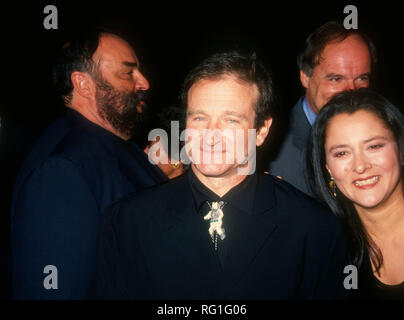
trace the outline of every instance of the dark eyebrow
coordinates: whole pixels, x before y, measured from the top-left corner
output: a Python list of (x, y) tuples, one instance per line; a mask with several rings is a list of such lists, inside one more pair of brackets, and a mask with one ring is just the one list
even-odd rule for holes
[[(386, 137), (382, 136), (376, 136), (371, 138), (370, 138), (363, 141), (363, 143), (368, 143), (374, 140), (380, 139), (385, 140), (390, 140)], [(348, 145), (343, 144), (341, 145), (332, 146), (328, 151), (329, 153), (333, 151), (335, 149), (349, 147)]]
[(134, 62), (124, 61), (123, 64), (124, 65), (129, 67), (136, 68), (138, 67), (138, 63)]
[(386, 137), (382, 136), (377, 136), (373, 137), (364, 141), (364, 143), (367, 143), (377, 139), (388, 140), (390, 140)]
[(344, 78), (344, 76), (340, 74), (332, 73), (328, 74), (327, 73), (326, 78), (327, 78), (329, 79), (335, 77), (339, 77)]
[(328, 151), (328, 153), (330, 153), (335, 149), (341, 148), (348, 147), (348, 145), (335, 145), (337, 146), (332, 146)]

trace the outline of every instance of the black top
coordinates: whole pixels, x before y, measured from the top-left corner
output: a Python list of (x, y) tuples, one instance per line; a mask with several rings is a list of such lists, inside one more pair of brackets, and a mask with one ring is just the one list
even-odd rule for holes
[[(196, 211), (202, 218), (211, 210), (207, 202), (215, 202), (224, 201), (224, 206), (223, 211), (224, 215), (223, 220), (223, 227), (226, 233), (231, 232), (229, 228), (230, 223), (229, 221), (234, 214), (246, 214), (250, 215), (253, 213), (254, 197), (257, 183), (257, 179), (256, 175), (248, 175), (242, 182), (231, 189), (222, 198), (207, 187), (197, 178), (192, 169), (190, 169), (188, 175)], [(224, 264), (227, 250), (226, 239), (221, 240), (217, 240), (217, 249), (221, 263)], [(206, 220), (206, 229), (208, 233), (209, 220)]]
[(399, 284), (395, 285), (388, 285), (382, 282), (374, 276), (370, 263), (368, 258), (364, 264), (359, 270), (359, 275), (358, 290), (354, 293), (354, 297), (358, 299), (372, 299), (395, 300), (404, 300), (404, 281)]

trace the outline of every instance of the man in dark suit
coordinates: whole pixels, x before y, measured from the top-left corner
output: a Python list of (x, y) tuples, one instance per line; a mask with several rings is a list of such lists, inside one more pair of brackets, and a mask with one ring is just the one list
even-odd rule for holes
[(376, 60), (375, 48), (372, 42), (366, 35), (355, 29), (347, 30), (341, 25), (333, 22), (329, 22), (314, 31), (306, 40), (304, 48), (298, 57), (298, 65), (300, 72), (300, 80), (305, 90), (305, 96), (300, 98), (291, 111), (288, 129), (279, 151), (269, 165), (269, 172), (273, 175), (279, 176), (307, 194), (313, 195), (306, 173), (305, 162), (305, 152), (309, 134), (318, 112), (335, 93), (350, 89), (355, 89), (369, 86), (371, 74)]
[[(272, 79), (254, 55), (247, 56), (234, 52), (213, 55), (201, 63), (186, 78), (182, 91), (182, 104), (186, 110), (186, 129), (191, 138), (186, 146), (191, 165), (186, 174), (165, 184), (127, 197), (113, 205), (105, 213), (101, 228), (95, 292), (97, 298), (117, 299), (314, 299), (342, 297), (345, 242), (339, 223), (332, 213), (315, 201), (280, 179), (255, 172), (255, 148), (263, 144), (272, 123)], [(153, 201), (158, 194), (159, 202)]]
[(141, 114), (144, 110), (144, 93), (150, 86), (140, 71), (138, 58), (130, 45), (123, 38), (111, 33), (98, 31), (90, 34), (85, 34), (64, 45), (62, 54), (54, 70), (55, 81), (66, 106), (66, 113), (50, 125), (38, 140), (22, 166), (14, 189), (11, 222), (12, 260), (12, 298), (17, 299), (84, 299), (94, 274), (96, 255), (96, 246), (101, 214), (108, 205), (127, 194), (165, 181), (166, 177), (157, 167), (150, 164), (144, 152), (131, 141), (136, 126), (141, 125)]
[(34, 139), (36, 132), (30, 129), (24, 124), (18, 121), (10, 114), (4, 113), (0, 113), (0, 172), (2, 172), (0, 200), (0, 272), (1, 276), (0, 283), (0, 300), (10, 299), (11, 295), (11, 276), (10, 228), (10, 211), (12, 191), (19, 169)]

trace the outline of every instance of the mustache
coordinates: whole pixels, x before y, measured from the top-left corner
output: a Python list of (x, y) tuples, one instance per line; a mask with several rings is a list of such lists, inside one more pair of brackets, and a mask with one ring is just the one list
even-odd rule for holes
[(138, 107), (140, 103), (143, 110), (147, 108), (147, 104), (146, 102), (148, 98), (148, 94), (146, 91), (140, 90), (139, 91), (131, 93), (125, 96), (126, 95), (121, 95), (122, 103), (120, 103), (124, 106), (122, 114), (123, 116), (126, 112), (131, 114), (134, 112), (140, 113), (137, 110), (137, 105)]

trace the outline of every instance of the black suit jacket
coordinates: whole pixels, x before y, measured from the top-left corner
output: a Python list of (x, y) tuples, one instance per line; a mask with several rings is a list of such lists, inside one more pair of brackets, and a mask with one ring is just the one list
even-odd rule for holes
[(310, 188), (310, 186), (306, 170), (306, 149), (311, 129), (311, 126), (304, 112), (302, 105), (304, 97), (301, 97), (292, 109), (291, 111), (288, 130), (279, 152), (274, 160), (269, 165), (268, 172), (275, 176), (280, 176), (297, 188), (309, 195), (314, 196), (314, 194)]
[[(94, 274), (96, 255), (96, 248), (100, 217), (105, 208), (113, 202), (130, 193), (165, 181), (166, 177), (158, 168), (149, 164), (146, 154), (133, 143), (126, 142), (100, 127), (92, 123), (75, 111), (68, 109), (66, 114), (51, 124), (35, 144), (21, 168), (16, 182), (13, 197), (11, 224), (12, 264), (12, 297), (18, 299), (84, 299)], [(57, 289), (47, 289), (43, 286), (46, 275), (43, 270), (48, 264), (57, 267)]]
[(285, 182), (265, 174), (259, 176), (252, 215), (235, 215), (228, 218), (226, 227), (227, 257), (222, 266), (215, 252), (203, 217), (196, 213), (189, 182), (186, 175), (173, 180), (168, 183), (125, 198), (108, 209), (104, 216), (100, 237), (95, 294), (95, 298), (118, 299), (329, 299), (345, 297), (342, 280), (345, 254), (345, 242), (339, 223), (333, 214), (317, 202)]

